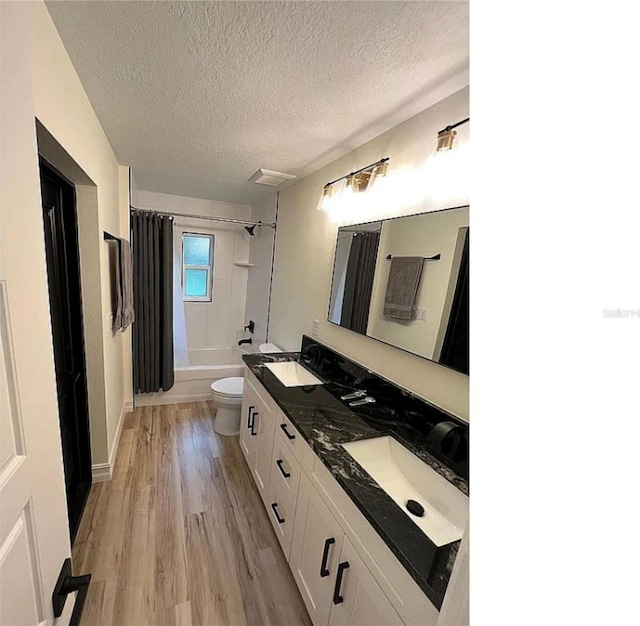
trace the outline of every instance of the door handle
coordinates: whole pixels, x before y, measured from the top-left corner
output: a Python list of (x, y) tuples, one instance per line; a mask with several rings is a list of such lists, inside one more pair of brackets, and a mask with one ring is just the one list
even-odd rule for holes
[(255, 407), (252, 405), (248, 407), (248, 415), (247, 428), (252, 428), (251, 418), (252, 416), (252, 411)]
[(283, 460), (279, 458), (276, 462), (276, 463), (280, 471), (284, 478), (288, 478), (292, 475), (290, 473), (285, 471), (283, 467)]
[(251, 435), (254, 436), (258, 434), (254, 429), (255, 425), (255, 418), (260, 415), (259, 414), (258, 412), (254, 412), (253, 415), (253, 419), (251, 423), (250, 430), (251, 428)]
[(277, 503), (273, 503), (272, 502), (271, 507), (279, 524), (283, 524), (285, 521), (285, 519), (280, 517), (277, 508)]
[(73, 576), (72, 571), (71, 559), (67, 558), (64, 562), (52, 595), (52, 600), (54, 617), (61, 617), (67, 597), (70, 593), (78, 592), (71, 617), (70, 624), (78, 624), (85, 604), (91, 579), (91, 575)]
[(349, 563), (350, 562), (346, 561), (339, 564), (337, 574), (334, 590), (333, 599), (333, 604), (339, 604), (344, 602), (344, 598), (340, 595), (344, 571), (350, 567)]
[(289, 440), (291, 440), (295, 439), (295, 435), (292, 434), (288, 431), (286, 423), (281, 423), (280, 427), (285, 434)]
[(320, 570), (320, 577), (325, 577), (330, 575), (330, 572), (327, 567), (327, 563), (328, 559), (330, 546), (335, 543), (335, 538), (326, 538), (324, 545), (322, 558)]

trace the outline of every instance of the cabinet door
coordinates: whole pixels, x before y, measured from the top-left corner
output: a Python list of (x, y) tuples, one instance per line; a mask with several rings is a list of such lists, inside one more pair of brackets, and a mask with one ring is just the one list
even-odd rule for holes
[(268, 493), (275, 428), (275, 416), (269, 408), (259, 398), (254, 413), (254, 428), (258, 433), (257, 437), (255, 467), (251, 467), (259, 493), (266, 505)]
[(245, 384), (244, 388), (240, 428), (240, 446), (250, 469), (254, 469), (257, 444), (257, 433), (254, 415), (259, 399), (250, 384)]
[(305, 474), (301, 474), (298, 494), (294, 532), (291, 551), (290, 566), (314, 626), (326, 626), (328, 622), (340, 553), (344, 536), (342, 529), (309, 481)]
[(345, 537), (343, 541), (333, 592), (329, 626), (396, 626), (404, 624), (401, 619), (347, 538)]

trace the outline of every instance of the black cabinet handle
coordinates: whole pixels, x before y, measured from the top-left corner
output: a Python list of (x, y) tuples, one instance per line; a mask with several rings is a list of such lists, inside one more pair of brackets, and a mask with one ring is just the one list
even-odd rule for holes
[(250, 426), (251, 431), (251, 435), (253, 436), (257, 435), (257, 431), (256, 433), (254, 429), (255, 425), (255, 418), (260, 415), (259, 414), (258, 412), (254, 412), (253, 415), (253, 419)]
[(252, 410), (256, 407), (252, 405), (248, 407), (248, 415), (247, 428), (252, 428), (252, 419), (251, 421), (252, 414)]
[(283, 460), (279, 458), (276, 462), (276, 463), (280, 471), (284, 478), (288, 478), (292, 475), (290, 473), (285, 471), (282, 464), (283, 464)]
[(295, 439), (295, 435), (291, 434), (287, 429), (287, 425), (286, 423), (282, 423), (280, 426), (280, 427), (285, 434), (289, 440), (291, 440)]
[(277, 503), (273, 503), (272, 502), (271, 507), (279, 524), (283, 524), (285, 521), (285, 519), (280, 517), (277, 508)]
[(327, 563), (329, 554), (329, 549), (331, 545), (335, 543), (335, 538), (329, 538), (325, 540), (320, 571), (320, 577), (325, 577), (330, 575), (330, 572), (327, 567)]
[(333, 604), (339, 604), (344, 602), (344, 598), (340, 595), (341, 589), (344, 570), (348, 569), (350, 565), (348, 561), (346, 561), (339, 564), (337, 574), (334, 590), (333, 599)]

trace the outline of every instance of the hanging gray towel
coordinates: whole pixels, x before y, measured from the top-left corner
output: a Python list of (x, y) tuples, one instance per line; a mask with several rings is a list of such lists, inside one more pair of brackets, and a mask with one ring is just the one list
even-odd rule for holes
[(131, 247), (128, 241), (122, 239), (119, 242), (120, 259), (122, 304), (121, 321), (121, 327), (123, 331), (135, 320), (133, 292), (133, 277)]
[(111, 264), (110, 262), (111, 272), (112, 311), (113, 309), (112, 324), (112, 329), (114, 333), (122, 327), (122, 309), (123, 305), (122, 298), (122, 283), (121, 250), (122, 239), (117, 239), (117, 249), (110, 250)]
[(416, 300), (424, 262), (424, 257), (392, 257), (388, 279), (383, 312), (384, 316), (404, 320), (413, 320), (416, 316)]

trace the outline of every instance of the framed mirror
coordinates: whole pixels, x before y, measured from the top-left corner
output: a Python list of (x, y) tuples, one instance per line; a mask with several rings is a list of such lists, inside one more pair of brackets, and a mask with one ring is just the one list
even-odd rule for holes
[(448, 209), (338, 228), (329, 305), (328, 321), (348, 329), (467, 374), (469, 370), (469, 206)]

